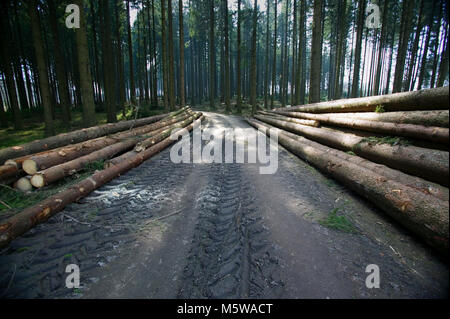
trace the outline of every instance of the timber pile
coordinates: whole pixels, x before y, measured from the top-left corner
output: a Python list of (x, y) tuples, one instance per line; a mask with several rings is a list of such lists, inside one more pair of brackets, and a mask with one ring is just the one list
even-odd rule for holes
[(447, 145), (449, 140), (449, 86), (439, 88), (363, 98), (346, 99), (258, 112), (253, 119), (247, 119), (249, 124), (269, 134), (268, 128), (278, 129), (278, 142), (287, 149), (358, 193), (444, 254), (448, 256), (449, 224), (449, 154)]
[(35, 154), (28, 154), (19, 158), (9, 160), (8, 166), (19, 168), (27, 173), (32, 174), (20, 178), (19, 170), (15, 171), (15, 175), (8, 176), (17, 188), (28, 191), (35, 187), (40, 188), (55, 182), (82, 170), (89, 164), (101, 160), (107, 162), (102, 170), (97, 170), (94, 174), (72, 186), (28, 208), (8, 219), (0, 223), (0, 248), (4, 247), (12, 240), (36, 225), (46, 220), (61, 210), (67, 205), (85, 196), (97, 188), (141, 163), (164, 149), (176, 141), (169, 139), (172, 131), (181, 128), (185, 128), (190, 131), (203, 120), (203, 115), (192, 111), (187, 107), (160, 117), (158, 121), (152, 121), (148, 124), (112, 135), (88, 139), (73, 145), (69, 145)]

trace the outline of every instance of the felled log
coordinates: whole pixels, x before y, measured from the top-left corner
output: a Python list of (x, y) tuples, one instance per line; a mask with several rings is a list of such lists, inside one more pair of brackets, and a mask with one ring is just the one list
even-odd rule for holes
[(320, 122), (316, 120), (305, 119), (301, 119), (300, 117), (291, 116), (287, 115), (288, 116), (281, 116), (286, 114), (281, 113), (295, 113), (293, 112), (274, 112), (258, 111), (257, 113), (262, 115), (275, 117), (286, 121), (295, 123), (309, 126), (318, 127), (320, 126)]
[[(82, 181), (30, 207), (0, 223), (0, 248), (7, 246), (12, 240), (20, 236), (36, 225), (44, 222), (57, 213), (65, 208), (69, 204), (78, 200), (86, 196), (91, 192), (120, 175), (139, 165), (144, 161), (155, 155), (176, 141), (166, 138), (161, 142), (143, 151), (136, 154), (132, 157), (118, 163), (95, 173)], [(190, 131), (198, 123), (193, 123), (185, 128)]]
[(345, 151), (351, 151), (360, 156), (368, 159), (374, 162), (381, 163), (409, 174), (421, 177), (427, 180), (448, 186), (449, 166), (449, 153), (445, 151), (431, 149), (427, 149), (410, 145), (406, 146), (385, 144), (378, 144), (360, 136), (335, 130), (311, 127), (279, 120), (265, 116), (255, 115), (255, 118), (261, 121), (303, 136), (325, 145)]
[(134, 129), (130, 131), (121, 132), (111, 136), (106, 136), (58, 149), (38, 155), (34, 155), (23, 161), (22, 166), (23, 170), (28, 174), (33, 175), (40, 171), (59, 164), (70, 161), (77, 158), (88, 154), (123, 140), (139, 136), (177, 122), (184, 119), (189, 116), (185, 113), (182, 113), (170, 119), (161, 121), (142, 127)]
[[(322, 115), (342, 118), (381, 122), (404, 124), (414, 124), (426, 126), (444, 127), (449, 128), (449, 110), (433, 110), (431, 111), (409, 111), (387, 112), (383, 112), (379, 113), (375, 112), (366, 112), (344, 113), (322, 113)], [(284, 114), (287, 116), (302, 118), (301, 116), (305, 112), (287, 112), (290, 114)], [(274, 111), (278, 113), (284, 111)]]
[(382, 106), (385, 111), (399, 111), (422, 110), (437, 110), (449, 108), (449, 86), (407, 92), (396, 93), (392, 94), (366, 97), (336, 100), (298, 106), (287, 108), (280, 108), (275, 110), (280, 111), (297, 111), (313, 113), (328, 113), (351, 112), (374, 112), (378, 106)]
[[(449, 222), (449, 202), (440, 200), (435, 197), (421, 192), (390, 179), (371, 170), (333, 155), (325, 151), (319, 146), (315, 147), (313, 140), (306, 143), (292, 139), (283, 134), (279, 134), (278, 139), (279, 143), (287, 149), (345, 185), (370, 201), (410, 230), (420, 236), (429, 244), (444, 254), (448, 256)], [(248, 123), (253, 126), (259, 128), (257, 121), (249, 119)]]
[[(147, 135), (129, 139), (123, 141), (106, 147), (81, 157), (75, 159), (46, 169), (35, 174), (31, 179), (31, 183), (34, 187), (41, 188), (76, 172), (84, 168), (88, 164), (98, 160), (111, 158), (118, 154), (133, 148), (139, 141), (145, 140), (153, 136), (157, 137), (162, 135), (173, 127), (178, 127), (182, 124), (174, 124), (167, 127), (162, 128), (157, 131), (152, 131)], [(177, 123), (184, 123), (183, 127), (192, 122), (193, 117), (189, 117), (188, 120), (182, 121)], [(158, 140), (158, 142), (165, 138), (165, 137)]]
[(404, 124), (372, 121), (335, 116), (335, 114), (316, 114), (297, 112), (292, 112), (276, 111), (273, 113), (269, 113), (265, 112), (266, 115), (274, 114), (283, 115), (280, 119), (292, 122), (292, 117), (310, 120), (320, 121), (322, 123), (326, 123), (331, 125), (366, 131), (396, 136), (400, 136), (430, 141), (430, 142), (447, 144), (449, 141), (449, 129), (440, 127), (430, 127), (414, 124)]
[(126, 130), (132, 127), (138, 127), (156, 122), (167, 116), (169, 114), (164, 114), (140, 119), (106, 124), (65, 133), (43, 139), (37, 140), (24, 144), (3, 149), (0, 150), (0, 163), (4, 163), (8, 159), (10, 159), (51, 149), (92, 139), (109, 134), (111, 134)]
[(154, 145), (158, 143), (164, 139), (170, 136), (174, 129), (185, 127), (194, 121), (203, 116), (202, 113), (195, 113), (194, 115), (187, 119), (174, 125), (169, 128), (165, 129), (158, 134), (143, 141), (137, 144), (133, 150), (115, 158), (113, 158), (105, 163), (103, 167), (108, 167), (112, 165), (115, 165), (134, 156), (137, 153), (141, 152)]
[(26, 176), (19, 179), (14, 183), (13, 187), (22, 191), (31, 191), (33, 187), (30, 181), (30, 177), (28, 176)]
[[(344, 160), (361, 166), (387, 178), (398, 182), (404, 185), (428, 195), (431, 195), (441, 200), (449, 202), (449, 189), (443, 186), (418, 177), (406, 174), (400, 171), (381, 164), (378, 164), (358, 156), (352, 155), (323, 145), (304, 138), (300, 136), (278, 128), (278, 133), (290, 138), (298, 141), (304, 144), (318, 148), (327, 153), (329, 153)], [(258, 128), (275, 128), (274, 126), (255, 120), (255, 122)]]

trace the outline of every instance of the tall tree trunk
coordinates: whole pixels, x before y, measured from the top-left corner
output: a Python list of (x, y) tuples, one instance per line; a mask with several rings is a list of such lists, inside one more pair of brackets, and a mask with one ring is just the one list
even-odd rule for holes
[(123, 9), (123, 0), (115, 0), (114, 12), (116, 25), (115, 31), (116, 35), (117, 47), (118, 81), (118, 101), (119, 105), (122, 109), (122, 115), (125, 116), (126, 112), (125, 105), (126, 95), (125, 88), (124, 67), (123, 62), (122, 39), (122, 35), (120, 29), (121, 24), (122, 24), (119, 13), (119, 8), (121, 12)]
[(168, 89), (168, 78), (167, 48), (166, 25), (166, 15), (165, 0), (161, 0), (161, 26), (162, 48), (162, 53), (161, 60), (162, 64), (163, 82), (163, 92), (164, 106), (168, 111), (170, 108), (169, 104)]
[(287, 95), (288, 73), (288, 65), (289, 61), (288, 52), (288, 36), (289, 30), (288, 26), (289, 4), (289, 0), (285, 0), (285, 8), (284, 39), (284, 57), (282, 63), (282, 69), (283, 67), (282, 74), (282, 107), (286, 107)]
[(95, 14), (95, 9), (93, 0), (90, 0), (90, 12), (92, 21), (91, 25), (92, 27), (93, 45), (94, 65), (92, 77), (93, 81), (94, 89), (94, 101), (97, 103), (102, 104), (101, 83), (101, 78), (99, 68), (100, 64), (99, 59), (100, 54), (97, 45), (97, 31), (96, 27), (97, 23), (96, 22), (98, 18)]
[(449, 73), (449, 54), (448, 33), (448, 24), (447, 22), (444, 40), (444, 49), (442, 53), (441, 58), (438, 75), (437, 84), (438, 87), (443, 86), (444, 82), (447, 77)]
[(353, 66), (353, 71), (352, 86), (351, 97), (355, 98), (358, 96), (359, 80), (360, 69), (361, 59), (362, 39), (364, 23), (365, 12), (366, 4), (366, 0), (358, 0), (358, 11), (357, 32), (356, 39), (355, 56)]
[(180, 108), (183, 108), (185, 105), (185, 69), (184, 46), (184, 42), (183, 9), (183, 1), (179, 0), (179, 37), (180, 45), (179, 43), (180, 49), (180, 80), (179, 84), (180, 96)]
[(274, 27), (273, 48), (273, 55), (272, 68), (271, 93), (271, 98), (270, 109), (274, 108), (274, 102), (276, 86), (276, 63), (277, 43), (277, 10), (278, 2), (279, 1), (275, 0), (274, 11), (275, 9), (274, 18)]
[(130, 100), (132, 104), (136, 104), (136, 94), (134, 78), (133, 58), (132, 41), (131, 35), (130, 16), (130, 0), (126, 0), (127, 2), (127, 22), (128, 42), (128, 46), (129, 66), (130, 96)]
[(432, 26), (434, 14), (436, 6), (436, 3), (432, 3), (432, 11), (430, 15), (429, 14), (429, 19), (427, 25), (427, 29), (425, 41), (425, 45), (424, 50), (422, 56), (422, 60), (420, 64), (420, 70), (418, 82), (418, 90), (422, 89), (423, 82), (424, 80), (426, 67), (428, 50), (429, 47), (430, 37)]
[(38, 7), (38, 0), (32, 0), (28, 3), (31, 28), (32, 30), (33, 42), (36, 58), (39, 76), (39, 80), (43, 103), (44, 110), (45, 136), (50, 136), (55, 134), (51, 106), (52, 103), (51, 96), (48, 70), (46, 61), (41, 29)]
[(291, 68), (292, 72), (291, 85), (291, 100), (290, 104), (295, 106), (295, 93), (297, 89), (296, 72), (297, 71), (296, 64), (297, 42), (297, 0), (293, 0), (293, 27), (292, 48), (292, 64)]
[(153, 70), (152, 74), (153, 78), (152, 85), (152, 92), (153, 90), (152, 98), (153, 96), (152, 106), (157, 107), (158, 105), (157, 83), (157, 65), (156, 60), (157, 62), (156, 49), (156, 27), (154, 9), (154, 0), (152, 0), (152, 5), (151, 3), (152, 11), (152, 62)]
[(210, 1), (209, 4), (209, 45), (208, 50), (209, 56), (209, 93), (210, 107), (213, 111), (215, 108), (215, 73), (214, 75), (216, 64), (214, 58), (214, 51), (215, 47), (214, 40), (214, 30), (215, 26), (214, 9), (214, 1)]
[(169, 79), (169, 103), (171, 111), (175, 109), (175, 88), (174, 65), (174, 59), (173, 36), (173, 28), (172, 17), (173, 13), (172, 6), (172, 0), (168, 0), (168, 9), (167, 7), (168, 15), (168, 38), (169, 36), (168, 47)]
[(241, 64), (242, 66), (241, 55), (241, 22), (242, 18), (241, 11), (241, 0), (238, 0), (238, 11), (237, 16), (238, 14), (237, 27), (237, 62), (236, 60), (237, 68), (237, 109), (239, 114), (242, 113), (242, 93), (241, 91), (242, 83)]
[(80, 28), (76, 29), (76, 36), (78, 68), (83, 110), (83, 123), (85, 127), (95, 126), (96, 122), (94, 99), (94, 95), (92, 83), (92, 79), (89, 64), (90, 66), (86, 27), (86, 20), (84, 12), (83, 0), (75, 0), (74, 3), (78, 5), (80, 9)]
[(322, 31), (322, 0), (314, 0), (313, 30), (312, 31), (311, 57), (309, 97), (309, 103), (314, 103), (320, 101), (320, 93), (321, 71)]
[(224, 35), (225, 33), (224, 40), (225, 40), (224, 47), (225, 52), (224, 53), (224, 59), (225, 77), (224, 81), (225, 81), (224, 85), (225, 93), (224, 98), (226, 106), (226, 112), (231, 112), (230, 105), (230, 68), (229, 45), (229, 35), (228, 6), (228, 0), (222, 0), (223, 2), (224, 25)]
[(407, 51), (411, 26), (412, 14), (413, 13), (414, 1), (403, 1), (402, 14), (400, 33), (400, 36), (398, 48), (394, 78), (393, 89), (393, 93), (399, 92), (401, 91), (403, 79), (406, 56)]
[(257, 0), (254, 0), (253, 24), (252, 38), (251, 53), (251, 73), (250, 78), (251, 92), (251, 96), (252, 114), (254, 115), (255, 114), (257, 110), (256, 99), (256, 86), (257, 82), (256, 75), (256, 53), (257, 31), (257, 17), (258, 13), (257, 6)]
[(65, 123), (69, 124), (71, 119), (70, 112), (70, 102), (68, 85), (67, 80), (67, 75), (61, 50), (61, 45), (58, 32), (56, 10), (54, 0), (48, 0), (49, 11), (50, 23), (54, 44), (54, 53), (56, 70), (56, 74), (58, 85), (58, 94), (60, 99), (62, 114), (62, 118)]
[(422, 20), (423, 11), (424, 7), (424, 0), (421, 0), (421, 1), (418, 18), (417, 20), (417, 24), (415, 36), (411, 52), (410, 62), (408, 68), (408, 72), (406, 81), (404, 81), (403, 86), (403, 90), (406, 91), (413, 90), (412, 79), (413, 72), (415, 68), (416, 63), (416, 59), (418, 48), (421, 31), (423, 27)]
[[(266, 28), (266, 44), (265, 61), (264, 84), (264, 108), (267, 109), (268, 107), (268, 94), (269, 74), (269, 56), (270, 46), (269, 42), (270, 38), (270, 30), (269, 26), (270, 18), (270, 0), (267, 0), (266, 7), (267, 7)], [(238, 38), (239, 36), (238, 45), (238, 63), (240, 63), (240, 22), (238, 17)], [(240, 13), (240, 6), (241, 0), (238, 0), (238, 16)]]
[(113, 123), (117, 121), (115, 109), (114, 75), (113, 70), (115, 69), (113, 60), (112, 55), (112, 47), (110, 29), (110, 24), (109, 0), (100, 0), (101, 13), (103, 16), (103, 22), (101, 26), (102, 32), (102, 40), (103, 62), (104, 85), (105, 97), (105, 101), (107, 113), (107, 120), (109, 123)]

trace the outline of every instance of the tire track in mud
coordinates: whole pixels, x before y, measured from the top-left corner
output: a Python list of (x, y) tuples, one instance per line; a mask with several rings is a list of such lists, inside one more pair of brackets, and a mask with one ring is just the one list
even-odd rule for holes
[(275, 255), (268, 239), (269, 232), (263, 223), (262, 217), (258, 215), (255, 201), (251, 194), (255, 191), (253, 186), (245, 177), (244, 164), (202, 164), (202, 169), (208, 180), (207, 186), (198, 193), (193, 204), (195, 209), (199, 212), (198, 222), (195, 228), (190, 251), (184, 271), (182, 284), (178, 298), (247, 298), (276, 297), (280, 295), (283, 289), (284, 285), (277, 275), (280, 261)]

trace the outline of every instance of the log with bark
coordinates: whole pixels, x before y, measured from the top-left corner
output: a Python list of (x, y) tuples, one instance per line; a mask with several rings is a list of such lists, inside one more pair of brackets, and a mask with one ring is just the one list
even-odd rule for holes
[(285, 114), (281, 114), (284, 113), (295, 113), (293, 112), (274, 112), (258, 111), (257, 113), (262, 115), (275, 117), (283, 120), (295, 123), (309, 126), (318, 127), (320, 126), (320, 122), (316, 120), (304, 119), (299, 118), (301, 117), (287, 116), (281, 116)]
[(359, 165), (387, 178), (399, 182), (404, 185), (417, 190), (425, 194), (431, 195), (443, 201), (449, 201), (449, 189), (443, 186), (415, 176), (409, 175), (400, 171), (381, 164), (378, 164), (358, 156), (343, 152), (306, 139), (300, 136), (265, 123), (255, 120), (259, 127), (264, 128), (275, 128), (279, 130), (278, 132), (290, 138), (311, 146), (319, 148), (323, 151), (331, 154), (349, 162)]
[(418, 176), (430, 181), (446, 186), (448, 186), (449, 169), (449, 153), (445, 151), (424, 148), (408, 145), (391, 145), (383, 142), (383, 140), (373, 140), (352, 134), (330, 129), (318, 128), (287, 122), (264, 116), (255, 115), (255, 118), (261, 121), (300, 135), (325, 145), (345, 151), (352, 151), (359, 156), (366, 158), (374, 162), (380, 163), (412, 175)]
[[(387, 112), (380, 112), (382, 113), (373, 112), (340, 113), (322, 113), (321, 115), (333, 117), (371, 121), (404, 124), (414, 124), (426, 126), (444, 127), (449, 128), (449, 110), (434, 110), (432, 111), (409, 111)], [(306, 114), (303, 112), (287, 112), (283, 114), (284, 111), (274, 111), (287, 116), (302, 118), (302, 114)]]
[(43, 139), (34, 141), (24, 144), (3, 149), (0, 150), (0, 163), (4, 163), (6, 160), (40, 152), (46, 150), (52, 149), (67, 145), (81, 142), (109, 134), (111, 134), (126, 130), (132, 127), (138, 127), (150, 124), (158, 121), (169, 115), (167, 113), (146, 118), (102, 125), (83, 129), (61, 134)]
[[(95, 173), (82, 181), (24, 210), (0, 223), (0, 248), (7, 246), (12, 240), (20, 236), (36, 225), (44, 222), (57, 213), (65, 208), (69, 204), (78, 200), (86, 196), (94, 190), (107, 183), (118, 176), (139, 165), (143, 162), (166, 148), (176, 141), (166, 138), (161, 142), (141, 152), (134, 154), (134, 156)], [(191, 131), (196, 124), (197, 126), (200, 119), (185, 128)]]
[[(429, 244), (448, 257), (449, 219), (449, 202), (440, 200), (435, 197), (399, 183), (360, 165), (345, 160), (328, 152), (324, 151), (323, 147), (312, 141), (303, 144), (304, 138), (293, 139), (279, 133), (278, 138), (279, 143), (287, 149), (345, 185), (370, 201), (410, 230), (420, 236)], [(248, 123), (266, 133), (265, 127), (254, 120), (249, 119)]]
[(346, 99), (336, 100), (298, 106), (287, 108), (280, 108), (275, 110), (280, 111), (297, 111), (313, 113), (328, 113), (351, 112), (374, 112), (378, 106), (382, 106), (385, 111), (400, 111), (423, 110), (445, 110), (449, 108), (449, 86), (434, 88), (408, 92), (404, 92), (385, 95)]
[(156, 144), (167, 136), (163, 135), (171, 129), (178, 127), (185, 127), (198, 117), (189, 117), (187, 119), (151, 132), (146, 135), (125, 140), (106, 147), (92, 153), (58, 165), (53, 166), (37, 173), (31, 178), (31, 183), (34, 187), (41, 188), (65, 177), (73, 174), (84, 168), (88, 164), (99, 160), (103, 160), (111, 158), (134, 147), (139, 142), (151, 138), (157, 140)]
[(195, 113), (194, 115), (184, 121), (176, 124), (171, 127), (166, 129), (155, 136), (149, 138), (141, 142), (136, 145), (133, 151), (124, 154), (118, 157), (114, 158), (110, 160), (105, 163), (105, 167), (110, 167), (108, 166), (114, 165), (128, 158), (133, 156), (137, 153), (141, 152), (164, 139), (170, 136), (173, 131), (179, 128), (185, 127), (197, 119), (203, 116), (202, 113)]
[(74, 159), (88, 154), (108, 146), (127, 139), (137, 137), (185, 119), (189, 116), (186, 112), (184, 112), (174, 117), (128, 131), (117, 133), (111, 136), (106, 136), (61, 148), (38, 155), (34, 155), (23, 161), (22, 166), (23, 170), (28, 174), (33, 175), (39, 171)]
[(315, 114), (299, 112), (292, 112), (276, 111), (272, 113), (264, 112), (265, 115), (278, 114), (280, 119), (286, 121), (292, 121), (292, 117), (308, 120), (313, 120), (331, 125), (365, 131), (390, 135), (399, 136), (430, 141), (429, 142), (447, 144), (449, 141), (449, 129), (440, 127), (430, 127), (414, 124), (405, 124), (381, 122), (341, 117), (331, 114), (327, 115), (323, 114)]

